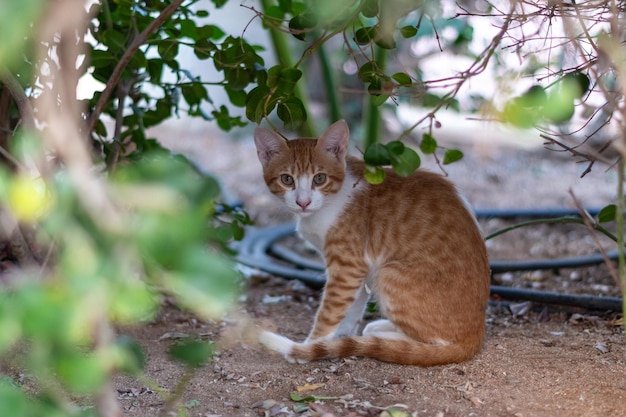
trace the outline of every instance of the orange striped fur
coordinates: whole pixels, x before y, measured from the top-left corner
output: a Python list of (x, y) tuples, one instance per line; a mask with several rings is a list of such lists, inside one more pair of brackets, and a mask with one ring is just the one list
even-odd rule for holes
[[(288, 360), (301, 362), (333, 357), (362, 356), (403, 364), (428, 366), (459, 362), (472, 358), (479, 350), (485, 335), (485, 311), (489, 293), (490, 273), (484, 241), (474, 218), (452, 184), (440, 175), (420, 170), (408, 177), (401, 177), (389, 170), (382, 185), (371, 185), (363, 179), (364, 165), (361, 160), (346, 155), (350, 131), (343, 120), (329, 127), (319, 139), (298, 139), (286, 141), (274, 132), (260, 127), (255, 130), (255, 141), (265, 180), (271, 192), (283, 200), (287, 208), (298, 214), (298, 232), (316, 247), (324, 257), (327, 269), (327, 282), (310, 335), (302, 344), (266, 330), (260, 336), (261, 343), (270, 349), (282, 353)], [(372, 295), (386, 319), (369, 323), (358, 336), (359, 325), (367, 302)]]

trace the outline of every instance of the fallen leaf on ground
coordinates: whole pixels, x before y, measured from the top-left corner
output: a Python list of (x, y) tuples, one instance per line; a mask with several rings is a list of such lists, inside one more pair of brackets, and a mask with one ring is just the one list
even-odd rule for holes
[(407, 411), (390, 408), (390, 409), (385, 410), (378, 416), (381, 417), (411, 417), (412, 415), (408, 412)]
[(484, 403), (485, 402), (478, 397), (474, 396), (468, 399), (476, 406), (479, 407), (484, 404)]
[(314, 383), (316, 384), (308, 383), (304, 384), (306, 385), (301, 386), (297, 386), (296, 389), (299, 392), (303, 392), (315, 390), (323, 387), (326, 385), (323, 383)]
[(325, 396), (315, 396), (311, 395), (304, 397), (302, 397), (296, 393), (291, 393), (290, 395), (290, 399), (295, 402), (312, 402), (320, 400), (335, 400), (339, 397)]

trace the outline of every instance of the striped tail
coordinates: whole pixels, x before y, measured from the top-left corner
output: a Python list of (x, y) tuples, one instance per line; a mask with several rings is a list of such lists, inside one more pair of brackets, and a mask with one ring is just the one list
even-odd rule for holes
[(373, 336), (349, 336), (302, 343), (296, 343), (287, 338), (271, 332), (263, 331), (259, 338), (260, 343), (269, 349), (282, 353), (289, 362), (305, 363), (314, 360), (355, 356), (367, 357), (387, 362), (425, 367), (462, 362), (471, 358), (477, 353), (482, 344), (482, 338), (477, 338), (464, 345), (458, 343), (450, 344), (430, 344), (411, 339), (407, 337), (390, 339)]

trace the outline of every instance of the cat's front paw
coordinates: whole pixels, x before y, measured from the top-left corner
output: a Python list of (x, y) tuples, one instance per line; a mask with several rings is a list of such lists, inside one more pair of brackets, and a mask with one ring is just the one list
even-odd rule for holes
[(262, 345), (268, 349), (275, 351), (282, 354), (289, 363), (296, 363), (303, 364), (308, 362), (307, 360), (295, 358), (291, 355), (292, 348), (296, 343), (285, 337), (268, 331), (263, 331), (259, 336), (259, 341)]

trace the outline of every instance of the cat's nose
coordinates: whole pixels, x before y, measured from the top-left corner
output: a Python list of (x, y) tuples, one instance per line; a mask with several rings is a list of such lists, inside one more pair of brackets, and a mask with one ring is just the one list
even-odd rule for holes
[(311, 203), (311, 201), (309, 200), (297, 200), (296, 202), (304, 211)]

